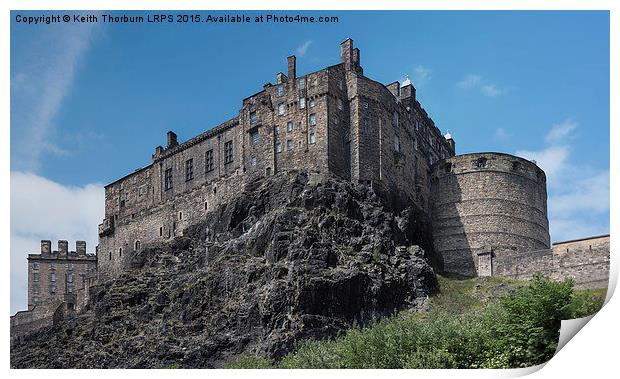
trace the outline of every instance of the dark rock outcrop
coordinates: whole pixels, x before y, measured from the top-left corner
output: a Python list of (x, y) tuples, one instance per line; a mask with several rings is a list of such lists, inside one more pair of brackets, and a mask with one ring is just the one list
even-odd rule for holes
[(250, 183), (246, 191), (207, 215), (204, 221), (189, 228), (168, 244), (146, 247), (134, 257), (132, 267), (118, 278), (102, 282), (93, 288), (87, 311), (70, 320), (32, 335), (11, 348), (11, 367), (85, 368), (218, 367), (240, 353), (258, 353), (277, 358), (288, 352), (302, 339), (334, 337), (354, 325), (364, 325), (403, 308), (420, 306), (436, 286), (436, 279), (423, 250), (415, 245), (424, 237), (411, 232), (415, 213), (406, 208), (397, 214), (386, 210), (381, 200), (370, 188), (345, 181), (300, 173), (284, 173)]

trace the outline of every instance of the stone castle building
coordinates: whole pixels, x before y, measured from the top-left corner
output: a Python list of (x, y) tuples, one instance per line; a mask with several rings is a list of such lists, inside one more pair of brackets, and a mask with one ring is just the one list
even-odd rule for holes
[(135, 252), (152, 243), (165, 242), (183, 233), (184, 228), (203, 219), (206, 213), (243, 191), (253, 180), (289, 170), (304, 170), (321, 175), (331, 175), (372, 186), (375, 191), (387, 194), (396, 204), (412, 205), (423, 228), (420, 232), (438, 258), (441, 271), (468, 276), (503, 276), (524, 279), (539, 271), (558, 280), (571, 275), (579, 287), (606, 288), (609, 269), (609, 235), (550, 245), (545, 174), (534, 162), (503, 153), (480, 153), (455, 156), (455, 143), (450, 134), (443, 135), (416, 98), (416, 90), (409, 80), (384, 85), (364, 75), (359, 51), (348, 38), (340, 44), (340, 63), (306, 75), (297, 75), (295, 56), (289, 56), (287, 74), (278, 73), (274, 84), (265, 84), (262, 90), (242, 100), (237, 116), (182, 143), (172, 131), (168, 132), (166, 147), (157, 146), (149, 164), (105, 186), (105, 217), (99, 228), (99, 243), (96, 256), (85, 254), (85, 243), (78, 240), (75, 253), (67, 252), (67, 241), (59, 241), (58, 251), (51, 252), (51, 241), (42, 241), (41, 254), (28, 256), (28, 311), (19, 312), (11, 318), (12, 336), (62, 317), (62, 313), (82, 309), (87, 298), (89, 286), (98, 278), (112, 277), (129, 265)]

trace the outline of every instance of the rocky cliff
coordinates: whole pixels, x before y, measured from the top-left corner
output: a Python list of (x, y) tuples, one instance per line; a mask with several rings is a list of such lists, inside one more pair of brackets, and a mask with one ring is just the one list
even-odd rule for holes
[(133, 258), (133, 266), (118, 278), (102, 281), (92, 289), (91, 299), (85, 313), (34, 334), (11, 347), (11, 366), (17, 368), (104, 368), (217, 367), (241, 353), (260, 353), (276, 358), (291, 350), (298, 341), (308, 338), (320, 339), (335, 336), (354, 325), (364, 325), (406, 307), (420, 307), (436, 287), (436, 279), (423, 250), (416, 245), (425, 238), (419, 217), (413, 209), (388, 210), (385, 202), (367, 187), (301, 172), (280, 174), (253, 182), (231, 201), (208, 213), (203, 222), (192, 226), (168, 244), (146, 247)]

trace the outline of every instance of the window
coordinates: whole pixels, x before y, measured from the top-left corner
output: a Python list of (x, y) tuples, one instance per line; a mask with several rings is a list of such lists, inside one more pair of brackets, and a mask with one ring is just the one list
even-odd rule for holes
[(394, 149), (396, 152), (400, 152), (401, 151), (400, 140), (399, 136), (397, 135), (395, 135), (394, 138)]
[(343, 88), (343, 80), (339, 80), (338, 83), (338, 88), (342, 90)]
[(269, 167), (267, 167), (265, 173), (266, 171), (266, 175), (269, 176), (271, 175), (271, 168)]
[(182, 220), (183, 219), (183, 215), (182, 212), (179, 212), (179, 220)]
[(306, 99), (302, 97), (303, 98), (299, 98), (299, 107), (300, 109), (304, 109), (306, 105)]
[(452, 172), (452, 163), (449, 162), (445, 164), (444, 169), (446, 173), (448, 173)]
[(315, 144), (316, 142), (316, 140), (315, 133), (310, 133), (309, 136), (309, 144)]
[(298, 88), (300, 89), (304, 89), (305, 87), (305, 78), (299, 78), (298, 81)]
[(293, 124), (293, 122), (289, 121), (287, 124), (287, 130), (288, 132), (292, 132), (294, 127)]
[(50, 281), (52, 282), (56, 282), (56, 273), (54, 272), (53, 271), (50, 275)]
[(53, 270), (57, 269), (56, 268), (56, 263), (51, 263), (50, 265), (50, 269)]
[(396, 110), (393, 114), (392, 124), (394, 127), (398, 127), (399, 125), (399, 114)]
[(310, 102), (310, 107), (314, 107), (316, 104), (314, 99), (311, 99)]
[(285, 113), (285, 104), (283, 103), (279, 103), (277, 107), (278, 116), (279, 115), (284, 115)]
[(368, 105), (369, 106), (367, 101), (363, 101), (362, 103), (362, 107), (365, 109), (368, 109)]
[(75, 267), (73, 263), (69, 263), (68, 265), (68, 269), (69, 271), (73, 271)]
[(40, 278), (40, 274), (38, 273), (33, 273), (33, 282), (39, 282)]
[(67, 273), (66, 278), (67, 283), (73, 283), (73, 273)]
[(259, 141), (259, 132), (256, 130), (255, 130), (250, 133), (251, 141), (251, 143), (253, 146), (258, 145)]
[(486, 167), (487, 160), (485, 159), (487, 158), (479, 158), (476, 162), (476, 167), (478, 168), (482, 168)]
[(277, 96), (280, 97), (284, 95), (285, 93), (285, 88), (283, 84), (282, 84), (277, 87)]
[(186, 181), (189, 181), (193, 179), (193, 159), (190, 159), (185, 162), (185, 169)]
[(256, 166), (257, 162), (256, 157), (251, 157), (251, 158), (250, 162), (251, 166)]
[(40, 266), (38, 262), (34, 262), (32, 265), (33, 270), (37, 270), (41, 267)]
[(50, 294), (55, 294), (57, 289), (57, 288), (54, 282), (53, 284), (51, 284), (49, 288)]
[(339, 120), (338, 117), (334, 117), (333, 122), (336, 126), (337, 125), (339, 124)]
[(119, 248), (118, 253), (119, 253), (119, 257), (122, 257), (122, 248)]
[(281, 153), (282, 151), (282, 146), (280, 142), (276, 143), (276, 151), (277, 153)]
[(418, 150), (418, 145), (417, 140), (415, 137), (413, 140), (413, 144), (414, 150), (418, 151), (416, 150)]
[(310, 114), (309, 119), (310, 126), (315, 126), (316, 124), (316, 114)]
[(40, 300), (41, 299), (37, 296), (33, 297), (33, 302), (34, 304), (38, 304)]
[(160, 237), (163, 236), (163, 227), (160, 227), (159, 229), (159, 233)]
[(205, 156), (205, 164), (206, 172), (210, 172), (214, 170), (214, 164), (213, 149), (206, 151)]
[(287, 140), (286, 145), (287, 143), (287, 150), (292, 150), (294, 148), (294, 144), (292, 140)]
[(37, 285), (33, 285), (33, 294), (39, 294), (40, 292), (40, 287), (37, 283)]
[(233, 146), (232, 141), (226, 141), (224, 147), (224, 164), (228, 164), (233, 162)]
[(173, 185), (172, 170), (172, 168), (169, 168), (165, 170), (164, 178), (165, 180), (165, 190), (169, 190), (172, 189)]
[(366, 117), (362, 121), (362, 132), (367, 134), (370, 129), (370, 119)]
[(110, 250), (109, 255), (109, 260), (112, 260), (112, 253)]
[[(68, 286), (67, 288), (67, 292), (69, 293), (73, 293), (74, 291), (74, 287), (72, 286)], [(73, 308), (72, 306), (71, 308)]]
[(138, 240), (136, 240), (134, 244), (134, 250), (137, 251), (140, 249), (141, 245), (140, 241)]
[(343, 110), (343, 103), (342, 99), (338, 98), (337, 101), (337, 107), (339, 110)]
[(252, 111), (251, 113), (250, 111), (250, 124), (253, 125), (257, 124), (258, 121), (256, 111)]

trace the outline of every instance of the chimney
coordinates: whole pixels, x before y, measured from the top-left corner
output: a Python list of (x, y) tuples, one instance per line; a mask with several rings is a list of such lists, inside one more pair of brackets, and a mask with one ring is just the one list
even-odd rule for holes
[(167, 148), (170, 148), (178, 145), (177, 139), (177, 135), (172, 131), (168, 131), (167, 134)]
[(59, 240), (58, 243), (58, 252), (60, 256), (64, 255), (65, 257), (68, 253), (68, 242), (65, 240)]
[(86, 255), (86, 241), (76, 241), (76, 253), (79, 255)]
[(288, 79), (292, 81), (295, 81), (296, 77), (296, 57), (293, 55), (287, 58), (288, 66)]
[(47, 254), (45, 255), (51, 254), (51, 241), (49, 240), (41, 240), (41, 254)]
[(352, 69), (353, 49), (353, 41), (351, 38), (347, 38), (346, 40), (341, 43), (341, 62), (345, 64), (344, 65), (346, 71), (350, 71)]
[(361, 61), (360, 52), (359, 48), (354, 48), (353, 51), (353, 59), (352, 59), (355, 66), (358, 67), (361, 65)]

